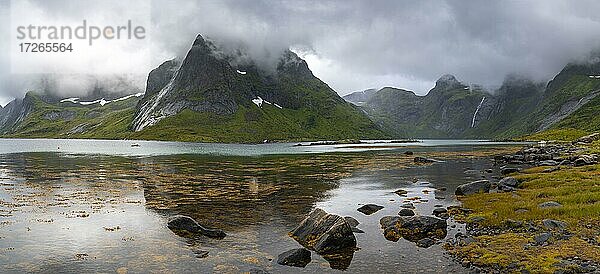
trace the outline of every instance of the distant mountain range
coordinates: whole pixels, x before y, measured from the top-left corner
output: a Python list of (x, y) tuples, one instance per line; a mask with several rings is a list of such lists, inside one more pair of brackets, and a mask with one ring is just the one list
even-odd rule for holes
[(259, 66), (241, 48), (228, 52), (214, 43), (198, 35), (186, 57), (167, 61), (149, 73), (145, 92), (124, 81), (114, 81), (118, 84), (108, 89), (98, 85), (82, 96), (58, 97), (57, 92), (46, 88), (28, 92), (23, 99), (16, 99), (0, 109), (0, 136), (27, 138), (85, 138), (130, 139), (255, 143), (268, 141), (329, 140), (354, 139), (410, 138), (509, 138), (552, 129), (575, 129), (581, 132), (600, 131), (600, 58), (596, 57), (583, 64), (570, 63), (548, 83), (537, 83), (519, 76), (508, 76), (498, 90), (488, 91), (476, 86), (463, 84), (451, 75), (443, 75), (425, 96), (419, 96), (411, 91), (388, 87), (357, 92), (341, 97), (326, 84), (313, 75), (306, 62), (290, 51), (284, 51), (272, 67)]
[(551, 129), (573, 129), (583, 132), (600, 131), (600, 64), (600, 58), (594, 57), (586, 63), (570, 63), (548, 83), (536, 83), (528, 79), (512, 75), (507, 77), (501, 87), (497, 90), (490, 92), (461, 83), (453, 75), (444, 75), (436, 83), (435, 87), (424, 96), (417, 96), (413, 92), (395, 88), (386, 87), (376, 91), (371, 90), (356, 92), (343, 97), (347, 100), (362, 108), (382, 129), (396, 137), (427, 138), (509, 138), (538, 132)]
[(82, 98), (73, 97), (59, 98), (46, 91), (29, 91), (23, 99), (17, 99), (0, 109), (0, 134), (5, 137), (19, 137), (139, 139), (215, 142), (249, 142), (307, 140), (371, 139), (390, 138), (357, 107), (345, 101), (326, 84), (313, 75), (305, 61), (290, 51), (284, 51), (273, 69), (259, 66), (240, 49), (229, 53), (199, 35), (184, 59), (167, 61), (149, 73), (145, 94), (141, 96), (140, 91), (133, 87), (120, 87), (118, 94), (94, 89)]

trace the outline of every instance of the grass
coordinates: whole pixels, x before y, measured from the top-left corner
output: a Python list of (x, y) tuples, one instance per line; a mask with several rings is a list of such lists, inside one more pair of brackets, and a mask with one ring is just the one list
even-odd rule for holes
[[(559, 240), (553, 239), (548, 246), (536, 246), (528, 245), (536, 234), (531, 232), (511, 232), (507, 230), (495, 236), (476, 236), (476, 242), (463, 246), (455, 246), (449, 247), (450, 252), (479, 266), (507, 268), (512, 264), (536, 273), (550, 273), (562, 267), (556, 264), (563, 258), (578, 256), (582, 259), (600, 263), (600, 179), (600, 164), (581, 167), (564, 167), (552, 173), (544, 173), (542, 167), (528, 169), (514, 177), (522, 182), (522, 188), (512, 193), (500, 193), (478, 194), (459, 198), (463, 206), (474, 211), (461, 219), (473, 224), (477, 220), (477, 225), (490, 228), (505, 228), (514, 221), (529, 222), (541, 227), (542, 219), (553, 219), (568, 223), (567, 230), (574, 235), (570, 238)], [(539, 208), (538, 205), (547, 201), (555, 201), (563, 205), (558, 208)], [(595, 142), (588, 148), (593, 152), (600, 151), (600, 142)], [(474, 217), (484, 217), (483, 221), (479, 220)]]
[(590, 134), (591, 132), (585, 130), (572, 128), (561, 128), (557, 129), (551, 129), (544, 131), (520, 137), (514, 139), (521, 141), (540, 141), (544, 140), (549, 141), (570, 142), (575, 140), (579, 138)]

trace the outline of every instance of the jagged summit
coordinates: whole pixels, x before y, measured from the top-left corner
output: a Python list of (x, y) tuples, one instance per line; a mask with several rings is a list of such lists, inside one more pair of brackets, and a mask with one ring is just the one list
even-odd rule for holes
[[(180, 64), (175, 61), (165, 62), (151, 72), (148, 77), (147, 93), (137, 106), (131, 128), (134, 132), (145, 132), (149, 127), (160, 126), (162, 120), (187, 119), (189, 126), (199, 125), (189, 131), (194, 132), (215, 120), (223, 120), (222, 124), (215, 127), (225, 126), (236, 131), (227, 133), (243, 141), (240, 136), (248, 135), (247, 131), (253, 132), (252, 141), (276, 138), (284, 139), (288, 136), (323, 139), (354, 138), (360, 136), (379, 135), (383, 134), (377, 128), (362, 112), (346, 102), (332, 89), (313, 75), (306, 62), (290, 50), (283, 51), (271, 70), (262, 66), (263, 63), (253, 59), (250, 54), (246, 54), (244, 45), (222, 45), (198, 35), (187, 54)], [(213, 136), (217, 139), (229, 136)], [(208, 122), (206, 117), (211, 117)]]
[(462, 83), (457, 80), (456, 77), (450, 74), (444, 74), (446, 75), (442, 75), (436, 82), (436, 83), (435, 87), (431, 90), (450, 90), (465, 87)]

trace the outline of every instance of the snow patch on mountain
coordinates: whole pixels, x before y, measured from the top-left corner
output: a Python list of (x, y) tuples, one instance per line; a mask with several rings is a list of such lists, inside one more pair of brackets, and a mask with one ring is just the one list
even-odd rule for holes
[(144, 93), (136, 93), (129, 95), (125, 96), (112, 100), (107, 100), (104, 98), (92, 101), (79, 101), (80, 98), (75, 97), (67, 98), (60, 100), (61, 103), (68, 102), (75, 104), (78, 104), (86, 106), (86, 105), (101, 104), (99, 105), (104, 106), (109, 103), (114, 102), (122, 101), (135, 97), (139, 97), (143, 96)]

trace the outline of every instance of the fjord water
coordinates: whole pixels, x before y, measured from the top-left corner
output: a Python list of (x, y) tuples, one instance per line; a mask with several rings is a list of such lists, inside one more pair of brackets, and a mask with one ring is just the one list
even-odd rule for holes
[[(0, 140), (0, 263), (3, 267), (2, 272), (104, 272), (127, 271), (131, 273), (165, 272), (169, 273), (246, 272), (338, 272), (343, 269), (350, 273), (393, 272), (467, 272), (449, 258), (438, 244), (426, 249), (402, 239), (397, 242), (386, 241), (379, 226), (379, 218), (388, 215), (396, 215), (404, 200), (419, 197), (415, 203), (417, 214), (430, 215), (435, 205), (447, 206), (458, 203), (452, 194), (458, 184), (497, 174), (480, 172), (493, 166), (489, 159), (473, 157), (458, 158), (428, 166), (413, 166), (411, 156), (403, 155), (407, 148), (382, 146), (377, 150), (348, 146), (295, 147), (291, 144), (241, 145), (138, 142), (139, 147), (131, 147), (131, 141), (55, 140)], [(355, 217), (364, 233), (356, 235), (359, 248), (348, 261), (327, 260), (313, 253), (311, 263), (305, 268), (292, 268), (276, 264), (277, 254), (301, 246), (287, 235), (315, 206), (338, 215)], [(208, 227), (224, 229), (228, 236), (221, 240), (199, 236), (188, 238), (173, 234), (166, 226), (166, 218), (176, 214), (189, 215)], [(502, 146), (507, 144), (471, 141), (425, 141), (417, 144), (404, 144), (413, 151), (425, 153), (456, 151), (474, 151)], [(383, 204), (384, 209), (368, 217), (355, 210), (363, 203)], [(405, 198), (392, 192), (400, 188), (410, 191)], [(449, 231), (448, 238), (464, 228), (459, 224)]]

